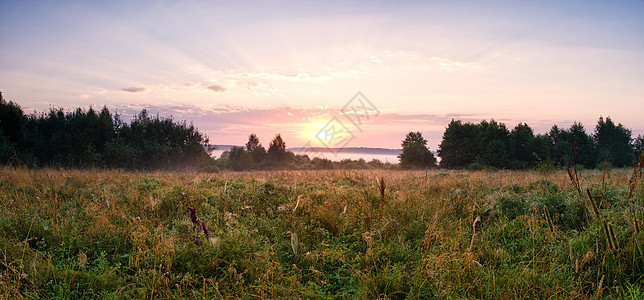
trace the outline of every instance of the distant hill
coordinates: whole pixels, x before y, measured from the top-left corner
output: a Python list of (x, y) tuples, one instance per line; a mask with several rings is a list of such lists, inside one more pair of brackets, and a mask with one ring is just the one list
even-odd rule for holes
[[(361, 154), (382, 155), (398, 155), (401, 153), (401, 149), (376, 148), (364, 147), (355, 147), (337, 148), (315, 147), (308, 148), (302, 147), (295, 147), (291, 148), (287, 148), (288, 151), (297, 152), (309, 152), (332, 153), (338, 152), (347, 153)], [(217, 150), (230, 150), (234, 145), (214, 145)]]
[(402, 151), (399, 149), (375, 148), (363, 147), (355, 147), (337, 148), (315, 147), (307, 148), (299, 147), (286, 149), (293, 152), (309, 152), (332, 153), (338, 152), (347, 153), (361, 154), (382, 155), (399, 155)]

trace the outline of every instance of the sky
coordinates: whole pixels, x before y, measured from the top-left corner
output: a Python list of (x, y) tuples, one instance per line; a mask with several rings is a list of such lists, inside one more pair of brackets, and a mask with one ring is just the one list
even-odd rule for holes
[(528, 123), (536, 133), (545, 133), (554, 123), (565, 128), (579, 120), (591, 134), (600, 116), (608, 117), (632, 130), (634, 137), (644, 132), (644, 1), (206, 1), (0, 1), (0, 89), (5, 99), (18, 103), (27, 113), (42, 112), (56, 106), (68, 109), (106, 106), (127, 120), (144, 108), (153, 114), (191, 122), (215, 144), (244, 144), (254, 132), (265, 146), (279, 132), (289, 147), (312, 146), (398, 148), (407, 131), (421, 131), (435, 152), (446, 126), (452, 119), (473, 122), (495, 119), (511, 129), (520, 122)]

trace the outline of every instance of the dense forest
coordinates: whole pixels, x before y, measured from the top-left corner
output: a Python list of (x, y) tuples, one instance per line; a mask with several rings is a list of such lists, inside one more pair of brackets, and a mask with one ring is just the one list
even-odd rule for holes
[[(437, 161), (420, 132), (409, 132), (401, 142), (400, 166), (378, 161), (348, 160), (337, 162), (322, 158), (311, 158), (288, 151), (281, 135), (277, 134), (266, 150), (255, 134), (250, 134), (246, 147), (234, 147), (217, 160), (210, 157), (209, 139), (191, 124), (156, 115), (151, 115), (144, 109), (128, 123), (123, 121), (118, 113), (113, 115), (105, 106), (99, 112), (91, 108), (66, 111), (62, 108), (53, 108), (46, 112), (27, 115), (18, 104), (4, 99), (0, 92), (0, 165), (23, 165), (32, 167), (113, 168), (144, 170), (154, 169), (215, 171), (222, 169), (237, 170), (298, 169), (331, 169), (420, 168), (437, 167)], [(600, 117), (591, 136), (581, 123), (576, 122), (568, 129), (562, 129), (555, 125), (545, 134), (535, 134), (528, 124), (520, 123), (511, 130), (494, 120), (468, 123), (453, 119), (447, 126), (437, 152), (441, 168), (456, 169), (525, 169), (539, 167), (553, 168), (573, 163), (581, 167), (594, 168), (598, 166), (623, 167), (631, 166), (640, 152), (644, 151), (644, 137), (632, 138), (632, 132), (621, 124), (616, 124), (609, 118)]]
[(13, 102), (4, 100), (0, 93), (0, 163), (7, 164), (40, 167), (45, 166), (83, 168), (96, 167), (112, 167), (128, 169), (202, 169), (212, 163), (208, 151), (208, 139), (191, 124), (157, 116), (152, 116), (144, 109), (128, 123), (123, 122), (118, 114), (113, 114), (104, 106), (99, 112), (91, 108), (84, 110), (79, 108), (67, 113), (61, 108), (53, 108), (45, 113), (25, 115), (20, 106)]
[(578, 122), (573, 123), (569, 129), (562, 129), (555, 125), (545, 134), (534, 134), (533, 130), (526, 123), (520, 123), (509, 131), (505, 124), (494, 121), (484, 121), (475, 124), (452, 120), (444, 132), (442, 141), (439, 146), (438, 155), (441, 159), (440, 166), (446, 168), (463, 168), (478, 169), (486, 167), (513, 169), (523, 169), (539, 166), (563, 166), (569, 164), (575, 164), (581, 167), (594, 168), (600, 164), (604, 166), (621, 167), (633, 166), (638, 154), (644, 150), (644, 139), (641, 135), (633, 140), (632, 132), (621, 124), (615, 124), (610, 117), (604, 118), (600, 117), (597, 123), (593, 134), (589, 135), (582, 124)]

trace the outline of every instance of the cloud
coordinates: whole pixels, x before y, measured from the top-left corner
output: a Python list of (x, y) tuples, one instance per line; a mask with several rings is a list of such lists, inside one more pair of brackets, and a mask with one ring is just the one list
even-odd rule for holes
[(245, 90), (253, 94), (259, 94), (261, 93), (267, 95), (281, 95), (278, 89), (275, 87), (263, 82), (259, 82), (251, 81), (252, 82), (247, 82), (243, 83)]
[(121, 91), (133, 93), (143, 93), (148, 91), (148, 88), (142, 87), (131, 87), (127, 88), (121, 88)]
[(295, 82), (317, 82), (328, 81), (340, 77), (345, 76), (345, 74), (338, 72), (323, 74), (320, 72), (313, 74), (300, 72), (296, 73), (263, 72), (241, 72), (237, 73), (233, 72), (226, 72), (225, 74), (226, 78), (231, 79), (252, 79), (275, 80), (279, 80)]
[(229, 90), (221, 86), (217, 85), (213, 85), (206, 88), (208, 89), (215, 92), (220, 93), (225, 93)]
[(480, 66), (474, 63), (469, 63), (461, 61), (455, 61), (445, 58), (435, 57), (431, 57), (430, 59), (438, 64), (439, 69), (445, 71), (450, 71), (468, 68), (476, 68), (476, 69), (480, 68)]

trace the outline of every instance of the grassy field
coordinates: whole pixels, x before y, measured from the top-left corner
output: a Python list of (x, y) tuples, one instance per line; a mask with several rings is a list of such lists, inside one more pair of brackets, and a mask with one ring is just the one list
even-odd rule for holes
[[(4, 168), (0, 170), (0, 298), (119, 298), (304, 298), (415, 299), (438, 298), (551, 299), (644, 298), (644, 256), (642, 249), (644, 234), (640, 232), (644, 201), (644, 186), (640, 180), (629, 186), (632, 170), (580, 171), (580, 194), (565, 171), (541, 172), (350, 171), (221, 173), (134, 173), (118, 171), (34, 170)], [(187, 207), (193, 207), (210, 235), (193, 224)], [(596, 201), (594, 210), (588, 193)]]

